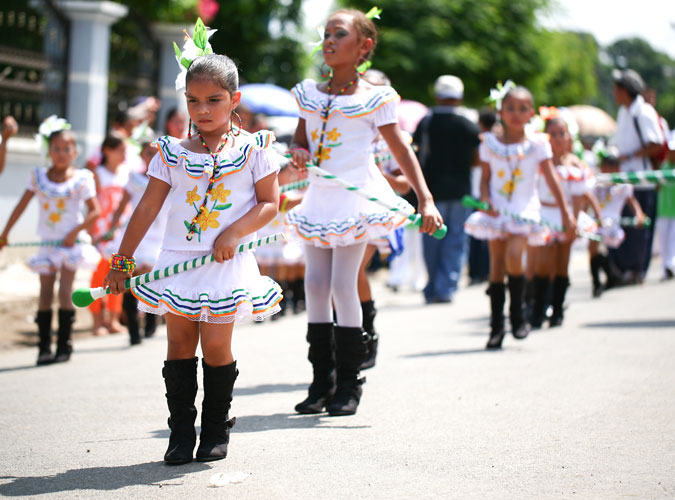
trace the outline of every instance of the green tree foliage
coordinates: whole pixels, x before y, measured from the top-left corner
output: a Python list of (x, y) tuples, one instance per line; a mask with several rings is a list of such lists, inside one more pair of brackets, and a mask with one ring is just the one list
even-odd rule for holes
[[(266, 82), (275, 83), (284, 87), (290, 87), (302, 78), (304, 73), (305, 55), (303, 48), (294, 35), (299, 32), (302, 0), (221, 0), (219, 10), (216, 16), (205, 24), (219, 30), (210, 40), (215, 52), (225, 54), (232, 58), (239, 66), (242, 80), (249, 82)], [(121, 0), (135, 13), (151, 22), (182, 22), (188, 25), (193, 24), (197, 17), (197, 0)], [(278, 29), (270, 31), (270, 24), (276, 25)]]
[(536, 98), (539, 103), (558, 106), (566, 106), (583, 103), (599, 105), (597, 82), (599, 47), (594, 37), (590, 34), (565, 31), (542, 31), (541, 36), (541, 42), (539, 46), (543, 55), (543, 61), (542, 70), (535, 86)]
[[(606, 52), (614, 67), (634, 69), (641, 75), (647, 86), (654, 88), (657, 92), (657, 109), (667, 120), (671, 127), (675, 126), (675, 61), (669, 55), (656, 50), (646, 41), (640, 38), (626, 38), (617, 41), (607, 47)], [(607, 67), (608, 72), (612, 69)]]
[[(463, 79), (465, 86), (465, 100), (469, 105), (480, 106), (496, 82), (510, 79), (537, 89), (543, 58), (539, 45), (541, 37), (536, 24), (536, 11), (547, 5), (547, 0), (428, 0), (423, 2), (406, 0), (383, 0), (375, 3), (384, 10), (380, 20), (376, 21), (380, 35), (380, 43), (375, 52), (373, 66), (387, 73), (402, 96), (428, 103), (432, 100), (432, 86), (436, 77), (442, 74), (454, 74)], [(342, 0), (343, 5), (367, 12), (373, 4), (373, 0)]]

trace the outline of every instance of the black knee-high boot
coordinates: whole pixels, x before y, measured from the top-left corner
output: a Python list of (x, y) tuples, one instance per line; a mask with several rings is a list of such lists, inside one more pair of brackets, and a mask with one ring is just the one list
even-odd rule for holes
[(141, 343), (139, 320), (137, 307), (138, 305), (138, 301), (134, 295), (130, 291), (126, 291), (123, 296), (123, 310), (125, 311), (127, 319), (127, 328), (129, 333), (131, 345), (136, 345)]
[(36, 322), (38, 326), (39, 342), (38, 344), (39, 348), (39, 353), (37, 361), (37, 365), (43, 365), (51, 363), (53, 361), (51, 351), (51, 329), (53, 313), (51, 309), (44, 311), (37, 311)]
[(145, 312), (145, 316), (144, 329), (144, 334), (145, 338), (150, 338), (154, 336), (156, 330), (157, 322), (157, 315)]
[(379, 340), (379, 336), (374, 329), (374, 321), (377, 311), (374, 305), (374, 300), (361, 302), (363, 321), (362, 323), (363, 329), (369, 336), (367, 347), (366, 357), (361, 365), (360, 369), (363, 370), (371, 368), (375, 365)]
[(607, 290), (616, 287), (620, 282), (620, 278), (621, 272), (607, 255), (599, 255), (600, 259), (598, 261), (601, 269), (605, 272), (606, 276), (606, 282), (603, 289)]
[(523, 339), (527, 337), (530, 330), (530, 326), (525, 315), (524, 306), (525, 278), (523, 275), (519, 276), (513, 276), (509, 275), (508, 282), (510, 301), (509, 310), (513, 336), (517, 339)]
[(550, 327), (554, 327), (562, 325), (564, 316), (564, 308), (563, 308), (566, 292), (569, 285), (569, 278), (566, 276), (555, 276), (553, 283), (552, 302), (553, 312), (549, 322)]
[(71, 337), (72, 327), (75, 317), (75, 310), (70, 310), (58, 309), (58, 323), (57, 346), (54, 362), (65, 362), (69, 360), (73, 350)]
[(533, 294), (533, 301), (532, 312), (530, 318), (530, 326), (535, 329), (541, 328), (545, 318), (547, 304), (547, 300), (551, 283), (549, 277), (535, 276), (533, 282), (534, 289)]
[(504, 314), (503, 312), (505, 300), (505, 287), (504, 283), (491, 282), (486, 292), (490, 296), (491, 312), (490, 328), (491, 326), (490, 336), (485, 349), (499, 349), (501, 347), (505, 333), (504, 322)]
[(596, 298), (601, 296), (603, 288), (602, 284), (600, 280), (600, 275), (602, 255), (596, 253), (590, 260), (590, 268), (592, 279), (592, 297)]
[(197, 460), (202, 462), (222, 459), (226, 458), (231, 428), (235, 425), (236, 418), (229, 419), (229, 410), (231, 406), (233, 387), (239, 372), (236, 367), (236, 361), (227, 365), (212, 367), (202, 359), (204, 396), (202, 405), (200, 443), (196, 453)]
[(302, 414), (314, 414), (322, 412), (335, 393), (336, 382), (335, 361), (335, 349), (333, 323), (309, 323), (307, 337), (309, 345), (308, 359), (311, 363), (313, 368), (313, 380), (309, 387), (308, 396), (305, 400), (295, 406), (295, 411)]
[(194, 426), (197, 410), (194, 403), (197, 392), (197, 358), (165, 361), (162, 372), (165, 382), (167, 403), (170, 414), (168, 424), (171, 430), (168, 447), (163, 459), (167, 464), (174, 465), (182, 464), (191, 462), (193, 458), (193, 452), (196, 442), (196, 434)]
[(359, 370), (366, 354), (366, 343), (369, 336), (359, 327), (345, 327), (335, 326), (335, 333), (337, 384), (335, 395), (326, 409), (331, 416), (355, 415), (362, 393), (362, 385), (366, 378), (359, 378)]

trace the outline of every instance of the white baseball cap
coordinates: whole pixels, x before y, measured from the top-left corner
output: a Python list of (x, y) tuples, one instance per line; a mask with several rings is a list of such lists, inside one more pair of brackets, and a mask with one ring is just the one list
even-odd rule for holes
[(453, 75), (443, 75), (438, 77), (434, 85), (434, 91), (437, 98), (442, 99), (463, 99), (464, 86), (460, 78)]

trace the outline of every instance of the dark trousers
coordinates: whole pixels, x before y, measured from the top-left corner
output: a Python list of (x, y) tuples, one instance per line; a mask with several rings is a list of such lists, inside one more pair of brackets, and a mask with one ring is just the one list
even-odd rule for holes
[[(635, 196), (646, 215), (651, 218), (652, 223), (649, 227), (644, 229), (632, 228), (624, 228), (625, 232), (625, 239), (619, 248), (609, 250), (609, 257), (621, 271), (634, 271), (642, 277), (646, 275), (649, 265), (651, 257), (654, 231), (657, 203), (657, 192), (654, 190), (635, 190)], [(634, 215), (628, 206), (625, 206), (622, 215), (625, 216), (632, 216)]]

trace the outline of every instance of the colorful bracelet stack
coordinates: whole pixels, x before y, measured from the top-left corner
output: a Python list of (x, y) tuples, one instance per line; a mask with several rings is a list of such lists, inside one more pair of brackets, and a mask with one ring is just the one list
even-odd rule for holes
[(132, 274), (136, 266), (134, 257), (127, 257), (114, 253), (109, 261), (110, 269), (114, 271), (118, 271), (128, 274)]

